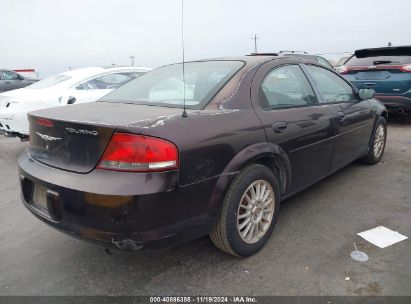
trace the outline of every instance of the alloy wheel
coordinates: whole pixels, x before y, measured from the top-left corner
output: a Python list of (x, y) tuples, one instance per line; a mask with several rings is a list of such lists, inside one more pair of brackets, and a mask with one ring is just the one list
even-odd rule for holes
[(240, 236), (243, 241), (248, 244), (253, 244), (259, 241), (266, 233), (270, 226), (275, 210), (275, 197), (273, 189), (269, 182), (263, 180), (259, 180), (252, 183), (246, 190), (241, 199), (237, 214), (237, 229)]
[(379, 158), (381, 155), (383, 151), (385, 143), (385, 138), (386, 134), (384, 126), (381, 123), (377, 128), (375, 133), (373, 149), (374, 149), (374, 154), (376, 158)]

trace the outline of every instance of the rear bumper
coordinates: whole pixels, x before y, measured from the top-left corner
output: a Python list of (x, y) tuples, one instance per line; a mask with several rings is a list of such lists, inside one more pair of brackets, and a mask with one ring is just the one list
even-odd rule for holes
[(396, 95), (375, 94), (375, 98), (379, 100), (385, 105), (388, 110), (393, 111), (401, 111), (409, 113), (411, 113), (411, 98), (406, 96)]
[(375, 95), (375, 98), (381, 101), (389, 111), (401, 111), (409, 113), (411, 113), (411, 98), (406, 97), (402, 96), (398, 96), (380, 95)]
[(375, 92), (375, 98), (383, 102), (386, 107), (389, 111), (411, 112), (411, 88), (409, 87), (409, 83), (411, 80), (410, 73), (399, 73), (404, 77), (396, 79), (388, 78), (390, 79), (376, 80), (362, 80), (356, 79), (355, 74), (343, 74), (342, 76), (349, 81), (359, 89), (373, 89)]
[[(49, 167), (34, 160), (25, 153), (19, 158), (19, 173), (21, 185), (21, 198), (26, 208), (37, 217), (49, 225), (71, 236), (82, 239), (99, 243), (104, 246), (118, 249), (135, 251), (144, 248), (156, 248), (165, 247), (187, 241), (206, 234), (210, 231), (213, 221), (208, 211), (208, 205), (216, 180), (212, 179), (183, 187), (175, 187), (177, 173), (162, 173), (159, 178), (153, 178), (153, 173), (134, 173), (136, 185), (127, 190), (123, 188), (121, 173), (116, 171), (114, 176), (109, 172), (99, 172), (95, 170), (88, 174), (78, 174), (67, 172)], [(41, 185), (47, 188), (47, 205), (48, 213), (44, 213), (33, 205), (33, 192), (35, 185)], [(141, 180), (137, 177), (143, 177), (147, 182), (148, 187), (141, 187)], [(107, 174), (108, 178), (103, 178), (101, 174)], [(127, 175), (128, 180), (133, 176)]]

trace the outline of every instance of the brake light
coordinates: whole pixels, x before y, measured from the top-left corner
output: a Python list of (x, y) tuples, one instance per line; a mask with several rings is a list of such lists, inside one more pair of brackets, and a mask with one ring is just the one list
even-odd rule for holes
[(349, 67), (342, 65), (344, 66), (341, 66), (337, 68), (337, 72), (339, 72), (341, 74), (345, 74), (349, 72), (350, 71)]
[(45, 126), (47, 127), (51, 127), (53, 126), (53, 122), (47, 119), (43, 118), (37, 118), (36, 121), (37, 125)]
[(401, 66), (400, 70), (404, 72), (411, 72), (411, 64), (407, 64), (409, 65), (405, 65)]
[(172, 143), (166, 140), (147, 136), (124, 133), (114, 133), (97, 167), (99, 169), (119, 171), (148, 172), (146, 171), (163, 171), (177, 169), (178, 167), (178, 151), (176, 146)]

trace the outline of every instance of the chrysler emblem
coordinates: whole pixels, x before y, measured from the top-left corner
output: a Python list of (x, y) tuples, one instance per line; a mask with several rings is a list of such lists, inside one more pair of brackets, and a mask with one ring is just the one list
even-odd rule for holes
[(55, 141), (62, 140), (62, 138), (54, 137), (44, 134), (42, 134), (38, 132), (35, 133), (41, 138), (46, 141)]

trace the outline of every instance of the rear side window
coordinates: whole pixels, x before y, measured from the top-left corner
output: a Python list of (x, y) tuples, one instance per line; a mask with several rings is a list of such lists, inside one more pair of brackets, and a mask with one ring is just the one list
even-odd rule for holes
[(357, 99), (355, 93), (350, 85), (349, 85), (342, 79), (338, 76), (331, 72), (323, 68), (318, 67), (310, 65), (306, 66), (314, 80), (323, 100), (319, 102), (324, 103), (328, 103), (345, 102), (352, 101)]
[(111, 89), (115, 89), (119, 87), (134, 78), (135, 78), (135, 76), (125, 73), (116, 73), (114, 74), (110, 74), (101, 76), (88, 81), (76, 86), (76, 90), (90, 90)]
[(316, 98), (312, 89), (300, 67), (296, 65), (289, 65), (273, 69), (263, 80), (259, 94), (260, 103), (263, 109), (269, 110), (281, 108), (305, 106), (316, 102)]
[(381, 56), (373, 57), (357, 58), (356, 56), (352, 56), (345, 64), (347, 66), (371, 66), (381, 64), (387, 65), (391, 64), (395, 65), (402, 64), (406, 64), (411, 63), (411, 56)]

